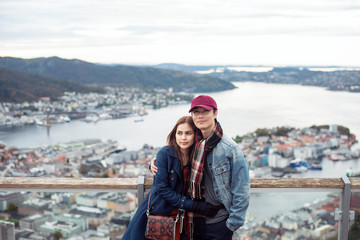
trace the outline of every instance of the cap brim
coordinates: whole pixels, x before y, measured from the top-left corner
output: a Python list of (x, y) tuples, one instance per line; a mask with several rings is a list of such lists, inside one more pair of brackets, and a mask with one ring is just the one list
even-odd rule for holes
[(192, 112), (193, 109), (199, 107), (203, 108), (207, 110), (212, 110), (214, 107), (206, 105), (196, 105), (198, 106), (193, 106), (189, 111), (189, 113)]

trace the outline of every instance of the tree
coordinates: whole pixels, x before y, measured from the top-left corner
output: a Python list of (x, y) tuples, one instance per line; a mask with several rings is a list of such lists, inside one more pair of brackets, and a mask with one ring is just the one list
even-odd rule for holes
[(12, 215), (16, 214), (17, 213), (17, 209), (18, 209), (17, 205), (11, 202), (10, 202), (7, 207), (6, 211)]
[(240, 143), (242, 141), (242, 137), (241, 137), (238, 135), (237, 134), (235, 138), (232, 139), (237, 143)]
[(56, 230), (53, 235), (54, 239), (59, 240), (63, 237), (62, 232), (60, 230)]
[(289, 129), (285, 127), (277, 127), (275, 133), (276, 136), (287, 136), (287, 133), (293, 129)]
[(340, 135), (345, 135), (350, 136), (350, 132), (349, 128), (343, 127), (345, 126), (338, 125), (338, 131)]
[(264, 128), (260, 129), (262, 128), (258, 128), (255, 132), (257, 136), (260, 136), (258, 137), (263, 136), (269, 136), (270, 134), (268, 130)]

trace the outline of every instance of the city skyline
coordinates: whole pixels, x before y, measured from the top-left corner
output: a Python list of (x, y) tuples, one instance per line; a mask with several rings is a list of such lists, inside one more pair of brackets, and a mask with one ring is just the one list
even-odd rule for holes
[(142, 64), (176, 63), (191, 65), (253, 65), (276, 66), (294, 65), (313, 66), (359, 66), (357, 57), (360, 53), (360, 28), (354, 24), (360, 21), (360, 3), (352, 0), (315, 0), (310, 2), (297, 0), (290, 1), (278, 0), (269, 2), (261, 0), (247, 1), (220, 0), (202, 1), (133, 1), (128, 0), (118, 1), (67, 1), (56, 2), (50, 1), (3, 1), (0, 5), (0, 20), (2, 24), (0, 31), (0, 56), (27, 58), (58, 56), (69, 59), (74, 58), (97, 63)]

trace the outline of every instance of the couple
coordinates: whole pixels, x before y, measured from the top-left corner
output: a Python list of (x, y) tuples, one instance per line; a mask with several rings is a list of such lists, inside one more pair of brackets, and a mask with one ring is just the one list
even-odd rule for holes
[[(168, 144), (159, 151), (156, 157), (157, 168), (152, 166), (152, 170), (157, 170), (151, 191), (150, 212), (154, 214), (167, 215), (176, 215), (179, 209), (185, 210), (185, 217), (178, 222), (176, 232), (176, 239), (212, 239), (231, 240), (234, 231), (244, 224), (246, 211), (249, 203), (250, 191), (248, 170), (241, 150), (233, 140), (223, 134), (221, 126), (216, 119), (218, 112), (217, 104), (214, 99), (206, 95), (200, 95), (192, 100), (190, 111), (192, 115), (180, 118), (168, 136), (167, 140)], [(148, 194), (138, 209), (130, 223), (122, 239), (127, 240), (147, 239), (144, 236), (147, 218), (146, 214), (149, 196)]]

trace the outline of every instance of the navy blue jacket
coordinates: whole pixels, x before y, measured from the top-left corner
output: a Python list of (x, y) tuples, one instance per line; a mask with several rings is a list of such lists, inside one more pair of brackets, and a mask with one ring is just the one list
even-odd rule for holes
[[(164, 146), (158, 153), (156, 157), (156, 166), (158, 167), (158, 171), (154, 177), (153, 185), (151, 190), (150, 207), (150, 213), (162, 215), (169, 215), (175, 207), (180, 209), (191, 210), (193, 205), (193, 201), (181, 195), (184, 183), (183, 174), (181, 170), (180, 162), (173, 148), (169, 146)], [(125, 240), (132, 240), (145, 239), (144, 235), (145, 231), (147, 218), (146, 213), (149, 195), (148, 194), (138, 208), (138, 209), (131, 221), (122, 239)]]

